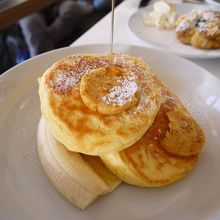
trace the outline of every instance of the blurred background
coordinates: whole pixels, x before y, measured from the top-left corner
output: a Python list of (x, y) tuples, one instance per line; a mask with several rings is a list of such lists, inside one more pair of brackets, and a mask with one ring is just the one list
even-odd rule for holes
[[(15, 65), (20, 63), (32, 57), (45, 52), (55, 49), (67, 46), (69, 45), (103, 17), (111, 10), (111, 0), (0, 0), (0, 74), (4, 72)], [(116, 0), (114, 4), (118, 5), (122, 0)]]

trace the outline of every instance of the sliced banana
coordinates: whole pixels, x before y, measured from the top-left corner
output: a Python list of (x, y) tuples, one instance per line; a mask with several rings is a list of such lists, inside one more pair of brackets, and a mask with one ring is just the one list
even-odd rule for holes
[(41, 117), (38, 128), (38, 133), (37, 140), (39, 157), (43, 168), (51, 182), (62, 195), (68, 200), (80, 209), (84, 209), (88, 206), (98, 198), (115, 189), (119, 185), (121, 181), (115, 176), (107, 169), (99, 158), (94, 158), (90, 156), (81, 156), (80, 154), (68, 151), (65, 146), (56, 140), (52, 135), (44, 119)]

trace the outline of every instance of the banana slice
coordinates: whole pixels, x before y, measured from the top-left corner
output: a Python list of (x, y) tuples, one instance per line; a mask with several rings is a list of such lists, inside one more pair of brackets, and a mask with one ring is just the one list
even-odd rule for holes
[(51, 133), (48, 126), (43, 118), (41, 118), (38, 128), (38, 132), (37, 141), (39, 157), (43, 168), (51, 182), (62, 195), (73, 204), (79, 208), (84, 209), (88, 206), (98, 198), (112, 191), (122, 182), (107, 169), (99, 158), (89, 156), (81, 155), (80, 154), (68, 151), (64, 145), (63, 145), (54, 138)]

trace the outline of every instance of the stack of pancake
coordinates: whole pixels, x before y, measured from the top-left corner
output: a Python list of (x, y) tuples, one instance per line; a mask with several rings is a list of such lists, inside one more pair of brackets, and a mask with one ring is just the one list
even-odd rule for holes
[(41, 163), (49, 178), (60, 193), (82, 210), (99, 197), (111, 191), (120, 184), (121, 180), (133, 185), (149, 187), (159, 187), (176, 181), (187, 174), (194, 166), (198, 158), (205, 139), (202, 129), (174, 94), (164, 83), (159, 80), (150, 67), (139, 58), (123, 54), (107, 54), (101, 55), (86, 54), (69, 56), (57, 62), (45, 72), (39, 80), (39, 91), (41, 103), (42, 118), (39, 124), (38, 135), (38, 149)]

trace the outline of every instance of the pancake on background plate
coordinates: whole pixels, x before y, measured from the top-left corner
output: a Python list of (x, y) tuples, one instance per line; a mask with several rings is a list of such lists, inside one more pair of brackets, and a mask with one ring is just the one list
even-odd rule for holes
[(179, 17), (176, 23), (176, 35), (179, 40), (183, 43), (192, 45), (194, 47), (202, 49), (215, 49), (220, 48), (220, 11), (212, 9), (207, 9), (205, 10), (193, 10), (190, 12)]
[(172, 183), (184, 176), (193, 168), (198, 158), (205, 139), (203, 132), (197, 123), (192, 117), (174, 94), (170, 90), (167, 86), (161, 83), (161, 87), (163, 87), (163, 101), (152, 125), (140, 140), (132, 146), (118, 152), (112, 152), (102, 155), (101, 157), (103, 161), (109, 169), (125, 182), (139, 186), (145, 186), (158, 187)]
[(98, 155), (112, 151), (118, 151), (130, 146), (140, 139), (153, 122), (161, 104), (161, 89), (155, 75), (151, 72), (151, 68), (138, 58), (126, 55), (118, 54), (114, 54), (94, 55), (88, 54), (86, 55), (75, 55), (67, 57), (57, 62), (43, 74), (39, 81), (40, 86), (39, 91), (41, 103), (41, 110), (55, 138), (67, 147), (71, 151), (79, 152), (90, 155)]

